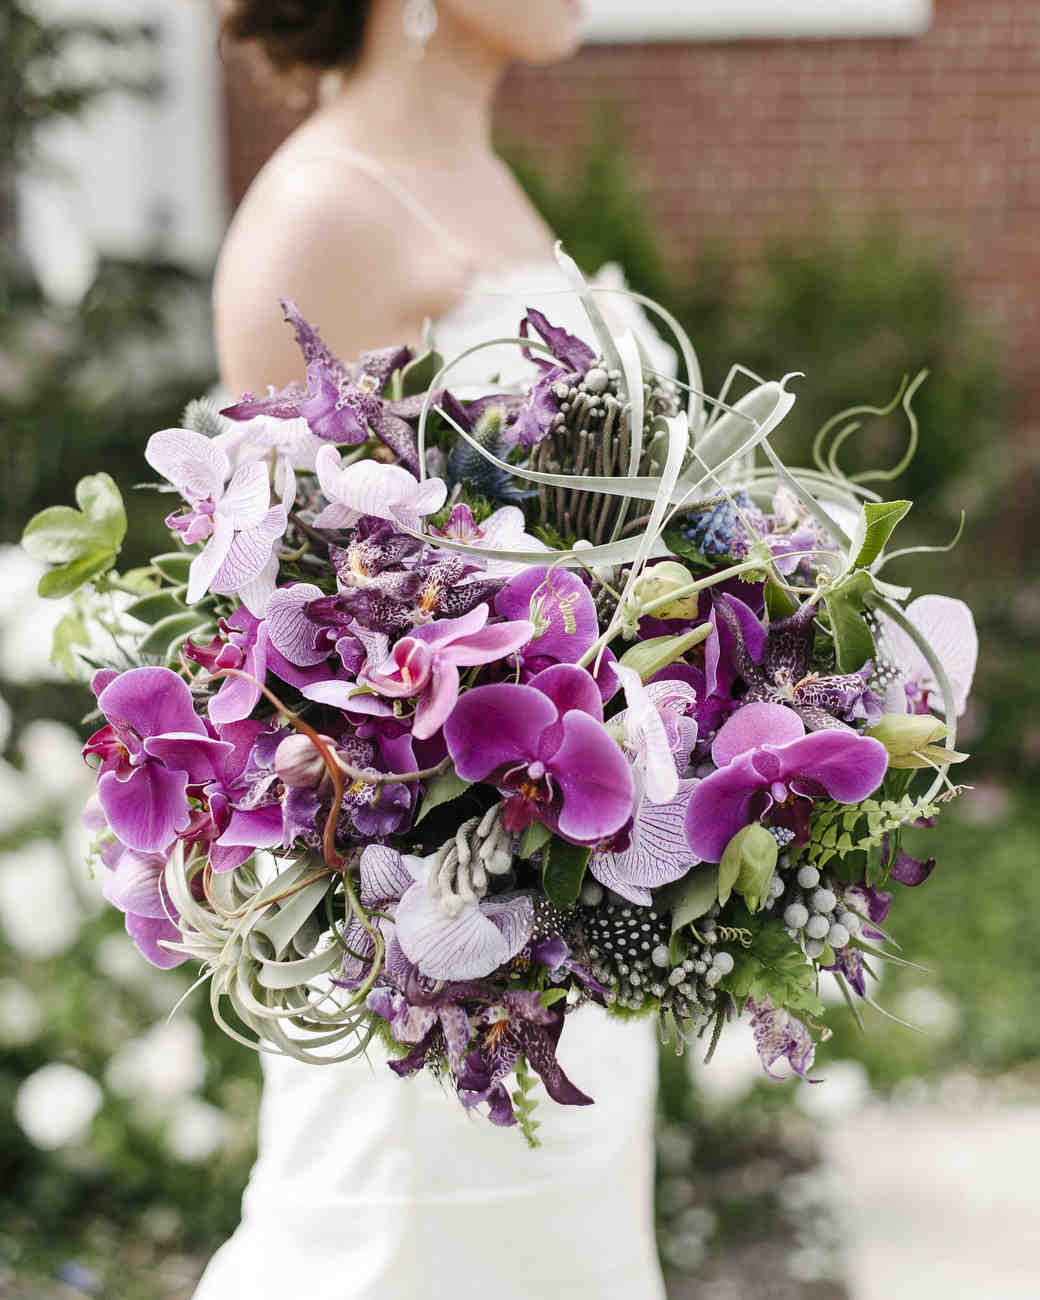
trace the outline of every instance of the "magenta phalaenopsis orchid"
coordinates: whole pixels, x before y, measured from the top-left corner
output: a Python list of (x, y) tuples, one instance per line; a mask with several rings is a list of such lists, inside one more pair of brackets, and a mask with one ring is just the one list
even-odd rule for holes
[(393, 699), (417, 698), (412, 733), (418, 739), (429, 739), (441, 728), (459, 698), (459, 669), (487, 664), (505, 658), (525, 644), (534, 632), (533, 624), (526, 620), (488, 624), (489, 607), (485, 603), (460, 618), (441, 620), (419, 627), (396, 642), (389, 659), (365, 672), (361, 679), (378, 694)]
[(718, 862), (733, 835), (753, 821), (776, 814), (796, 801), (825, 796), (843, 803), (855, 803), (871, 795), (883, 779), (888, 763), (887, 751), (878, 741), (846, 730), (826, 730), (806, 734), (804, 725), (793, 711), (777, 704), (756, 701), (738, 710), (719, 729), (710, 752), (717, 769), (699, 783), (686, 808), (686, 839), (692, 851), (705, 861)]
[(603, 724), (602, 699), (598, 686), (586, 670), (562, 663), (537, 674), (528, 685), (494, 684), (477, 687), (463, 694), (444, 726), (444, 737), (457, 774), (466, 781), (486, 781), (497, 786), (506, 798), (505, 826), (519, 831), (537, 819), (575, 843), (595, 845), (614, 836), (631, 816), (634, 785), (629, 764)]

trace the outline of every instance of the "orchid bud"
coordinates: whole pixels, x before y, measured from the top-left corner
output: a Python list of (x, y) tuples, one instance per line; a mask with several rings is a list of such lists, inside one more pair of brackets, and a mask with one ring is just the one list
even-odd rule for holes
[[(647, 568), (636, 583), (635, 592), (639, 603), (644, 607), (656, 600), (689, 587), (694, 580), (686, 567), (678, 561), (667, 560)], [(653, 612), (655, 617), (664, 619), (677, 618), (696, 618), (699, 598), (694, 593), (657, 608)]]
[(625, 652), (620, 658), (619, 663), (634, 670), (645, 684), (659, 672), (681, 658), (687, 651), (706, 639), (710, 634), (712, 625), (705, 623), (685, 634), (651, 638), (642, 641)]
[[(294, 788), (318, 788), (327, 775), (327, 768), (320, 752), (309, 737), (300, 733), (293, 733), (280, 743), (275, 753), (274, 766), (279, 777), (285, 785)], [(326, 735), (322, 739), (334, 750), (334, 742)]]
[(749, 910), (755, 913), (767, 896), (778, 858), (778, 844), (773, 835), (759, 822), (754, 822), (735, 834), (727, 845), (720, 864), (719, 875), (719, 901), (725, 903), (732, 888), (742, 895)]
[(917, 769), (938, 764), (964, 762), (968, 756), (946, 748), (936, 743), (947, 735), (946, 725), (930, 714), (907, 714), (890, 713), (883, 715), (879, 723), (866, 731), (866, 735), (880, 741), (889, 753), (889, 767), (897, 769)]

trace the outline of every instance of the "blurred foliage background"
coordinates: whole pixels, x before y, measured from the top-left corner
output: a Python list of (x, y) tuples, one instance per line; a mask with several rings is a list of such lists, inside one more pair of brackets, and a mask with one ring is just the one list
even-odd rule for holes
[[(663, 1061), (658, 1223), (676, 1298), (730, 1276), (755, 1295), (754, 1269), (768, 1257), (776, 1297), (842, 1297), (839, 1229), (828, 1226), (826, 1181), (818, 1166), (815, 1123), (861, 1106), (869, 1090), (928, 1097), (956, 1085), (1031, 1087), (1039, 1045), (1040, 960), (1029, 919), (1040, 902), (1040, 817), (1030, 796), (1040, 762), (1040, 579), (1029, 527), (1040, 503), (1036, 460), (1024, 431), (1011, 425), (1000, 343), (965, 307), (941, 248), (914, 246), (892, 212), (856, 224), (823, 209), (808, 227), (779, 231), (752, 265), (729, 250), (724, 231), (705, 230), (696, 261), (679, 265), (659, 243), (627, 165), (623, 141), (591, 132), (565, 185), (543, 176), (527, 158), (510, 155), (527, 187), (580, 265), (621, 262), (632, 285), (673, 310), (696, 343), (709, 391), (717, 391), (734, 359), (767, 376), (803, 369), (799, 400), (778, 444), (788, 463), (804, 463), (814, 430), (835, 411), (862, 402), (885, 403), (905, 373), (932, 372), (917, 401), (922, 448), (898, 489), (918, 501), (907, 530), (916, 542), (945, 543), (966, 510), (966, 536), (954, 554), (913, 558), (897, 578), (969, 600), (978, 617), (983, 647), (975, 696), (965, 727), (973, 788), (922, 843), (941, 865), (925, 888), (899, 896), (892, 923), (909, 954), (933, 973), (890, 969), (874, 994), (880, 1004), (924, 1030), (917, 1033), (868, 1010), (864, 1035), (837, 1005), (829, 1018), (835, 1034), (818, 1059), (830, 1082), (820, 1091), (762, 1080), (749, 1045), (724, 1050), (709, 1071), (676, 1057)], [(185, 402), (213, 382), (207, 285), (159, 262), (104, 263), (89, 294), (74, 308), (47, 302), (27, 267), (7, 255), (0, 287), (0, 414), (4, 459), (0, 487), (0, 748), (0, 1293), (15, 1296), (109, 1295), (144, 1300), (188, 1294), (205, 1258), (233, 1228), (250, 1160), (258, 1092), (257, 1061), (213, 1029), (199, 995), (168, 1019), (191, 975), (153, 972), (136, 955), (87, 868), (76, 814), (92, 783), (78, 756), (86, 694), (47, 666), (47, 643), (56, 612), (33, 601), (34, 567), (15, 547), (24, 520), (42, 505), (70, 500), (77, 477), (103, 467), (119, 481), (132, 512), (127, 564), (139, 563), (164, 542), (153, 500), (135, 493), (147, 435), (176, 421)], [(906, 441), (906, 423), (896, 418), (868, 422), (850, 453), (849, 465), (895, 463)], [(22, 47), (5, 46), (4, 76), (23, 78), (22, 104), (32, 92), (27, 68), (59, 38), (24, 32)], [(38, 100), (6, 143), (7, 162), (27, 148), (29, 133), (48, 114), (78, 107)]]

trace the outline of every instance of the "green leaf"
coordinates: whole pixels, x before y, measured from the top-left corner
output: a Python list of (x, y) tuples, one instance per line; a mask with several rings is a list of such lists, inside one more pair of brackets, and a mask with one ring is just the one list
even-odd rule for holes
[(867, 660), (875, 658), (876, 651), (872, 635), (863, 617), (865, 594), (874, 589), (871, 575), (859, 570), (824, 596), (833, 635), (838, 673), (856, 673)]
[(540, 995), (539, 999), (543, 1006), (548, 1008), (567, 996), (567, 989), (559, 987), (554, 987), (543, 991)]
[(726, 846), (719, 869), (719, 901), (725, 903), (734, 889), (742, 895), (750, 912), (757, 911), (765, 897), (778, 859), (778, 841), (758, 822), (753, 822), (735, 834)]
[(24, 528), (22, 546), (33, 557), (61, 567), (41, 579), (40, 594), (52, 598), (66, 595), (113, 566), (126, 532), (126, 516), (119, 490), (109, 475), (102, 473), (80, 479), (75, 491), (79, 509), (66, 506), (50, 507), (35, 515)]
[(426, 393), (436, 376), (443, 367), (444, 363), (443, 358), (434, 350), (429, 350), (422, 355), (415, 358), (400, 371), (401, 393), (403, 397), (415, 396)]
[(766, 611), (771, 622), (780, 620), (793, 614), (797, 608), (797, 603), (778, 583), (770, 574), (766, 581), (764, 589), (764, 596)]
[(589, 846), (574, 845), (553, 835), (547, 850), (542, 879), (544, 892), (557, 907), (565, 908), (577, 901), (591, 851)]
[(524, 831), (521, 835), (517, 849), (517, 857), (522, 860), (529, 859), (547, 843), (551, 836), (550, 829), (540, 822), (534, 820)]
[(154, 625), (146, 637), (139, 643), (138, 650), (142, 656), (157, 655), (169, 659), (181, 643), (194, 631), (207, 627), (215, 629), (215, 625), (210, 615), (203, 611), (186, 610), (164, 618)]
[(88, 553), (46, 573), (41, 577), (37, 590), (40, 597), (54, 599), (70, 595), (85, 583), (99, 577), (114, 565), (116, 554), (106, 548)]
[(153, 557), (151, 562), (160, 573), (170, 581), (178, 585), (186, 584), (189, 580), (190, 566), (195, 556), (182, 552), (173, 552), (163, 554)]
[(823, 1014), (825, 1008), (816, 991), (816, 970), (798, 946), (781, 927), (774, 925), (755, 932), (750, 949), (736, 945), (726, 948), (734, 958), (734, 968), (721, 983), (734, 996), (741, 999), (753, 997), (757, 1002), (769, 996), (775, 1005), (814, 1015)]
[(179, 587), (175, 589), (166, 589), (146, 596), (136, 601), (127, 608), (126, 614), (146, 624), (153, 625), (174, 614), (185, 612), (186, 608), (181, 597), (187, 589)]
[(448, 770), (437, 774), (425, 783), (426, 789), (421, 808), (415, 820), (416, 825), (424, 819), (426, 815), (435, 808), (460, 796), (472, 784), (459, 777), (453, 769)]
[(89, 643), (89, 637), (84, 618), (78, 611), (72, 610), (64, 615), (55, 626), (52, 640), (51, 661), (71, 679), (78, 679), (81, 675), (75, 651), (77, 647), (86, 647)]
[(706, 623), (683, 634), (649, 638), (632, 647), (621, 656), (620, 663), (636, 671), (644, 683), (648, 681), (661, 670), (682, 657), (690, 649), (707, 639), (711, 631), (711, 624)]
[(897, 526), (912, 507), (912, 502), (907, 499), (888, 502), (867, 502), (863, 504), (860, 518), (857, 523), (852, 540), (853, 568), (865, 568), (872, 564), (878, 557)]
[(684, 878), (655, 893), (655, 903), (670, 911), (672, 916), (672, 935), (702, 917), (714, 904), (718, 895), (719, 869), (715, 864), (703, 863), (694, 866)]

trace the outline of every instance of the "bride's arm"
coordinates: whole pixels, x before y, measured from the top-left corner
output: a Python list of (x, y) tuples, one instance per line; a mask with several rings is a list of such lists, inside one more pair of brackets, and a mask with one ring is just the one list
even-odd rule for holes
[(221, 252), (214, 284), (215, 329), (221, 380), (232, 393), (263, 392), (269, 383), (279, 387), (303, 376), (303, 365), (290, 328), (284, 323), (278, 301), (286, 297), (295, 300), (304, 316), (319, 326), (328, 345), (338, 355), (350, 359), (363, 347), (387, 345), (416, 338), (427, 309), (416, 255), (409, 250), (409, 232), (383, 191), (366, 176), (309, 162), (293, 166), (275, 166), (257, 180), (238, 211)]

